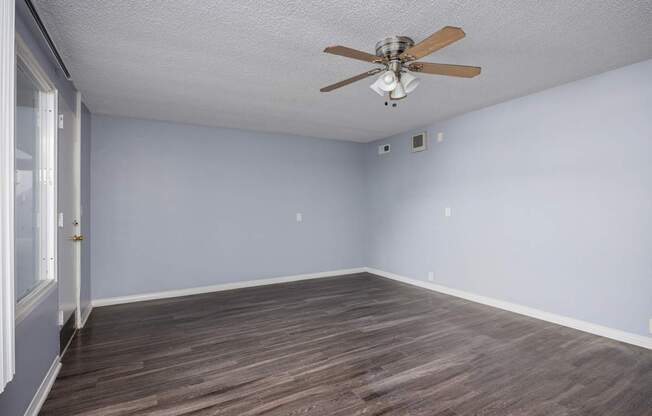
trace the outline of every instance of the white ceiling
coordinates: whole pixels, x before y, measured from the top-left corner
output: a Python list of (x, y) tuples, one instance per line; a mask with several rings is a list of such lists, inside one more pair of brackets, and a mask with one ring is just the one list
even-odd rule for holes
[[(38, 9), (87, 103), (93, 113), (164, 120), (366, 142), (425, 125), (469, 111), (652, 57), (652, 0), (507, 0), (431, 1), (381, 0), (377, 1), (235, 0), (135, 1), (130, 0), (36, 0)], [(329, 93), (320, 93), (318, 88), (365, 71), (373, 65), (322, 53), (325, 46), (339, 44), (371, 52), (377, 40), (393, 34), (407, 35), (418, 41), (445, 25), (460, 26), (468, 37), (422, 60), (427, 61), (481, 66), (484, 72), (474, 80), (423, 75), (420, 87), (395, 109), (385, 107), (383, 99), (369, 89), (372, 78)]]

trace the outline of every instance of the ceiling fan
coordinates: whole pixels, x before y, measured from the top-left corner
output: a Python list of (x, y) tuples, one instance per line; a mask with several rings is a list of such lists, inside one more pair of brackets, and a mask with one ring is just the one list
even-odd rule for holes
[(355, 82), (380, 73), (380, 77), (369, 87), (381, 96), (388, 95), (390, 100), (399, 100), (404, 98), (416, 88), (420, 80), (410, 72), (470, 78), (480, 75), (481, 67), (421, 62), (414, 62), (465, 37), (465, 33), (461, 28), (446, 26), (415, 45), (411, 38), (403, 36), (394, 36), (383, 39), (376, 44), (375, 55), (343, 46), (332, 46), (325, 48), (324, 52), (381, 65), (355, 76), (320, 89), (321, 92), (329, 92)]

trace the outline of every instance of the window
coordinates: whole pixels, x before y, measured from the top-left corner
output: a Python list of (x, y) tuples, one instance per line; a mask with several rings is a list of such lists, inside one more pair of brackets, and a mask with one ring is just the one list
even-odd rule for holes
[(55, 254), (56, 232), (55, 215), (56, 211), (55, 192), (56, 126), (56, 91), (22, 41), (17, 37), (16, 41), (15, 104), (14, 179), (14, 255), (15, 275), (14, 286), (18, 320), (27, 313), (56, 278), (56, 267)]

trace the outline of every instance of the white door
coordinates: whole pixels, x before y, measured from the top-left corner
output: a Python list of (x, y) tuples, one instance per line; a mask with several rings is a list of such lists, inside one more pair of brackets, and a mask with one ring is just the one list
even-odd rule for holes
[[(76, 109), (71, 109), (66, 100), (60, 97), (58, 110), (59, 116), (58, 143), (58, 238), (58, 278), (60, 325), (65, 325), (76, 313), (78, 301), (78, 261), (80, 220), (79, 215), (79, 183), (78, 179), (79, 165), (79, 138), (77, 131)], [(71, 336), (70, 323), (66, 327)], [(76, 326), (76, 316), (73, 320), (73, 325)]]

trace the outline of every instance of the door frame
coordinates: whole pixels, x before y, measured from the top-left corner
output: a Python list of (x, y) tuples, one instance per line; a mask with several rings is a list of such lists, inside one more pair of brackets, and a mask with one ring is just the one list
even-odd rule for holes
[[(74, 200), (73, 207), (74, 211), (73, 216), (77, 222), (75, 228), (76, 234), (81, 235), (82, 231), (81, 209), (81, 128), (82, 106), (82, 98), (81, 93), (77, 90), (76, 98), (75, 120), (73, 158), (73, 176)], [(75, 298), (76, 307), (75, 316), (75, 326), (77, 329), (82, 328), (83, 324), (82, 320), (81, 289), (81, 245), (84, 241), (77, 241), (74, 250), (74, 264)]]

